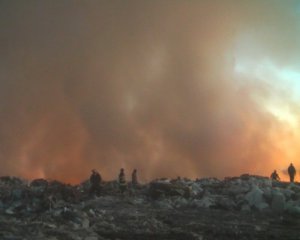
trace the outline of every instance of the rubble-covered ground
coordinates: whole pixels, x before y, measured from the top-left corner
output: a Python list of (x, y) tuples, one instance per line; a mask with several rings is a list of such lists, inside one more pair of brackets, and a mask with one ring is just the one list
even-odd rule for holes
[(89, 196), (89, 183), (85, 182), (77, 186), (68, 185), (55, 181), (48, 181), (41, 179), (28, 182), (12, 177), (0, 177), (0, 240), (33, 240), (37, 239), (60, 240), (89, 240), (116, 239), (123, 240), (145, 239), (149, 240), (156, 239), (204, 240), (213, 239), (300, 239), (300, 185), (292, 183), (276, 182), (263, 177), (246, 175), (234, 178), (227, 178), (222, 181), (212, 178), (200, 179), (193, 181), (187, 179), (167, 180), (155, 180), (148, 184), (135, 186), (128, 186), (127, 192), (123, 195), (119, 192), (117, 182), (106, 182), (102, 184), (102, 190), (100, 196)]

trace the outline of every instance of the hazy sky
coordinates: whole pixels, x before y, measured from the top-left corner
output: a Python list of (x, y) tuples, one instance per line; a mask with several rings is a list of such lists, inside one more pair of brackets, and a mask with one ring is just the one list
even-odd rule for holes
[(232, 176), (247, 173), (269, 175), (276, 168), (283, 177), (284, 171), (291, 161), (300, 169), (300, 44), (300, 2), (296, 0), (227, 0), (215, 0), (113, 1), (26, 1), (0, 0), (0, 175), (15, 175), (28, 178), (45, 177), (74, 182), (87, 178), (92, 168), (98, 169), (105, 179), (112, 179), (116, 177), (120, 168), (124, 167), (128, 175), (137, 167), (141, 179), (148, 180), (157, 177), (169, 177), (186, 176), (191, 178), (211, 176), (218, 177)]

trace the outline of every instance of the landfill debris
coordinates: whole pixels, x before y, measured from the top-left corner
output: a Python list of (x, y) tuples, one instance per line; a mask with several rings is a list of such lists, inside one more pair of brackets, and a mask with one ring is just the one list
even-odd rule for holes
[(121, 194), (117, 181), (103, 182), (100, 195), (89, 195), (89, 182), (85, 181), (78, 185), (70, 185), (55, 181), (50, 181), (43, 179), (37, 179), (30, 182), (14, 177), (0, 177), (0, 239), (7, 240), (29, 240), (33, 239), (60, 240), (94, 240), (117, 239), (121, 240), (134, 239), (256, 239), (299, 239), (300, 213), (300, 184), (294, 183), (276, 182), (264, 177), (245, 174), (239, 177), (221, 179), (207, 178), (193, 180), (187, 179), (158, 179), (146, 184), (129, 185), (125, 193)]

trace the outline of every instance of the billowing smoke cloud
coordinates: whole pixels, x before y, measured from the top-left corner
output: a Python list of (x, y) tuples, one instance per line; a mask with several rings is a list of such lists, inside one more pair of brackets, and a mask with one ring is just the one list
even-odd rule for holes
[[(184, 176), (191, 177), (214, 176), (221, 177), (249, 172), (257, 174), (269, 174), (273, 168), (282, 168), (300, 156), (295, 147), (299, 136), (298, 105), (288, 93), (289, 89), (265, 76), (259, 78), (248, 73), (254, 69), (251, 60), (257, 63), (269, 58), (274, 66), (299, 69), (299, 26), (295, 23), (299, 16), (297, 1), (217, 1), (30, 1), (24, 2), (2, 1), (0, 7), (1, 58), (0, 63), (0, 175), (18, 175), (30, 178), (45, 177), (75, 182), (86, 178), (92, 168), (98, 169), (106, 179), (116, 178), (119, 168), (124, 167), (128, 172), (137, 167), (143, 180), (164, 176), (169, 177)], [(292, 109), (296, 125), (292, 127), (267, 107), (278, 100)]]

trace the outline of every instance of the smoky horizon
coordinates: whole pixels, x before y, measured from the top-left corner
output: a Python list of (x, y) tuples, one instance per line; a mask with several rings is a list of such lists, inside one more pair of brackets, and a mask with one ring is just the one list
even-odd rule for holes
[(238, 176), (245, 173), (269, 176), (275, 168), (285, 179), (287, 166), (292, 162), (300, 168), (299, 130), (300, 76), (299, 46), (300, 34), (300, 4), (296, 1), (236, 1), (232, 0), (218, 1), (134, 1), (76, 1), (0, 1), (0, 119), (0, 175), (13, 175), (31, 179), (41, 177), (70, 182), (80, 182), (89, 176), (91, 169), (97, 169), (104, 179), (116, 179), (120, 168), (124, 168), (128, 179), (133, 169), (138, 169), (138, 178), (144, 181), (161, 177), (175, 178), (179, 176), (189, 178)]

